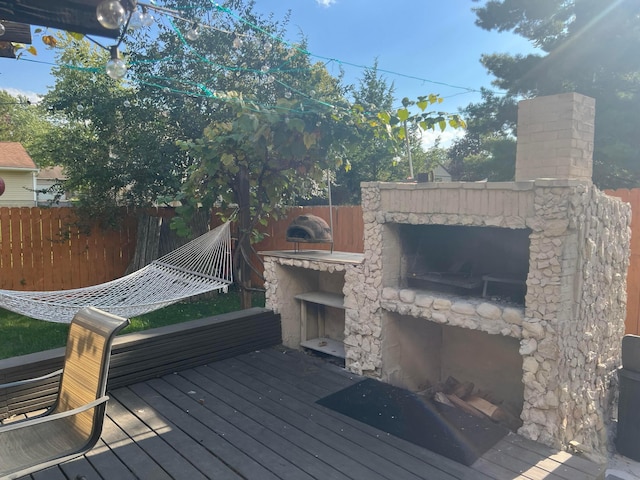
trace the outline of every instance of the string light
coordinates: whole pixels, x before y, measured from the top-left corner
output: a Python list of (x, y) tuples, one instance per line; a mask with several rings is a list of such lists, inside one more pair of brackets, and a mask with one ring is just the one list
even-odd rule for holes
[(195, 41), (196, 40), (200, 37), (201, 33), (197, 24), (194, 24), (193, 28), (186, 33), (185, 38), (186, 38), (191, 41)]
[(6, 30), (5, 26), (4, 26), (1, 21), (0, 24), (0, 36), (3, 36), (5, 34)]
[(120, 58), (120, 54), (117, 45), (110, 47), (110, 52), (111, 58), (106, 64), (105, 68), (107, 75), (113, 79), (118, 80), (122, 78), (126, 75), (127, 69), (125, 62)]
[[(192, 23), (193, 27), (183, 36), (178, 28), (171, 22), (173, 28), (185, 47), (190, 49), (200, 61), (218, 69), (225, 76), (235, 73), (237, 77), (247, 72), (261, 77), (265, 84), (277, 83), (284, 87), (284, 99), (291, 100), (294, 94), (304, 101), (295, 104), (292, 108), (269, 105), (269, 107), (287, 111), (301, 113), (305, 112), (305, 101), (327, 107), (336, 112), (341, 109), (324, 101), (312, 90), (306, 93), (277, 79), (274, 74), (283, 73), (293, 73), (310, 69), (282, 69), (300, 54), (325, 60), (327, 65), (333, 62), (362, 69), (370, 69), (371, 67), (342, 61), (337, 59), (319, 56), (286, 41), (234, 13), (230, 10), (217, 4), (213, 4), (214, 9), (227, 14), (266, 37), (262, 44), (263, 52), (268, 53), (273, 49), (273, 43), (279, 43), (291, 49), (291, 53), (283, 64), (278, 69), (264, 65), (260, 70), (249, 69), (245, 66), (231, 66), (216, 64), (194, 50), (184, 39), (194, 42), (201, 34), (203, 27), (235, 36), (231, 44), (237, 50), (243, 46), (243, 36), (248, 38), (254, 36), (231, 32), (203, 23)], [(149, 11), (150, 10), (187, 22), (194, 22), (181, 17), (178, 11), (151, 4), (136, 4), (135, 0), (104, 0), (96, 8), (96, 18), (106, 28), (124, 28), (116, 46), (110, 47), (110, 59), (105, 67), (105, 71), (111, 78), (120, 79), (126, 75), (127, 66), (120, 56), (118, 48), (124, 37), (126, 29), (152, 25), (155, 20)], [(140, 84), (160, 89), (165, 93), (183, 94), (193, 97), (214, 98), (229, 102), (236, 100), (217, 97), (214, 90), (205, 84), (190, 82), (183, 79), (163, 78), (159, 84), (140, 77), (135, 80)], [(481, 93), (478, 89), (463, 87), (378, 68), (379, 72), (444, 86), (464, 90), (451, 96), (473, 93)], [(161, 59), (143, 60), (131, 63), (154, 63), (170, 61), (172, 56), (167, 56)], [(100, 71), (96, 68), (65, 65), (58, 66), (91, 72)], [(181, 83), (189, 86), (185, 89), (175, 89), (166, 85)], [(22, 57), (21, 60), (32, 61), (38, 63), (47, 63)], [(82, 111), (84, 107), (78, 104), (78, 112)], [(497, 94), (504, 94), (504, 92), (488, 91)]]
[(98, 5), (96, 9), (96, 16), (99, 23), (106, 29), (117, 29), (123, 26), (126, 20), (126, 10), (118, 0), (105, 0)]
[(152, 26), (154, 22), (154, 18), (153, 16), (148, 10), (146, 6), (142, 6), (142, 26), (144, 27), (148, 27)]
[(128, 28), (131, 30), (136, 30), (142, 28), (145, 14), (141, 9), (137, 8), (133, 10), (129, 19)]

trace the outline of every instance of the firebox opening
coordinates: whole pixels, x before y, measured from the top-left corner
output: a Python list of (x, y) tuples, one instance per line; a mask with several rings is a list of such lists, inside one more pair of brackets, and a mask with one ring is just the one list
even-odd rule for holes
[(523, 364), (519, 351), (519, 343), (517, 339), (500, 335), (492, 335), (484, 332), (446, 325), (441, 325), (428, 320), (387, 312), (383, 318), (382, 355), (382, 380), (396, 386), (416, 392), (426, 391), (451, 377), (463, 382), (470, 382), (474, 384), (474, 390), (483, 394), (518, 417), (522, 411), (524, 401)]
[(526, 282), (529, 266), (530, 229), (510, 229), (489, 227), (436, 225), (402, 225), (398, 226), (402, 254), (401, 265), (401, 276), (406, 286), (470, 296), (487, 297), (523, 304), (526, 291)]

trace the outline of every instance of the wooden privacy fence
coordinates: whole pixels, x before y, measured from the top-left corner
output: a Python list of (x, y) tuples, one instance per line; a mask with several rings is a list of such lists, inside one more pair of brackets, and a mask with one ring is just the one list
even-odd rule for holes
[[(94, 225), (87, 235), (78, 226), (78, 219), (73, 208), (55, 208), (1, 207), (0, 212), (0, 289), (32, 291), (41, 291), (71, 289), (103, 283), (122, 276), (133, 258), (136, 242), (136, 219), (134, 214), (124, 212), (120, 228), (113, 230), (103, 230)], [(361, 207), (333, 207), (335, 250), (363, 252), (363, 225)], [(265, 239), (256, 246), (256, 250), (268, 250), (291, 249), (294, 245), (285, 241), (285, 232), (290, 220), (303, 213), (312, 213), (329, 221), (328, 207), (297, 207), (291, 209), (285, 218), (270, 223), (262, 229)], [(171, 217), (174, 212), (161, 209), (149, 212), (153, 216)], [(329, 244), (302, 244), (300, 248), (329, 249)]]
[[(73, 208), (42, 209), (36, 208), (0, 208), (0, 289), (23, 290), (58, 290), (81, 287), (110, 281), (123, 275), (134, 254), (136, 239), (136, 221), (133, 215), (127, 215), (119, 230), (107, 231), (94, 228), (90, 235), (85, 235), (74, 226), (77, 221)], [(618, 197), (632, 205), (632, 220), (631, 256), (627, 279), (627, 306), (626, 333), (640, 334), (640, 189), (607, 190), (607, 194)], [(334, 250), (341, 251), (363, 253), (363, 222), (361, 206), (339, 206), (332, 209), (334, 233)], [(296, 216), (306, 213), (318, 215), (330, 223), (328, 206), (293, 207), (283, 219), (270, 222), (260, 230), (267, 236), (255, 246), (256, 251), (285, 250), (294, 248), (293, 244), (285, 240), (286, 228)], [(330, 249), (329, 244), (299, 244), (299, 249)], [(167, 212), (159, 210), (157, 215), (170, 216)]]
[[(364, 240), (363, 236), (364, 226), (361, 206), (332, 206), (334, 250), (339, 251), (358, 253), (364, 253)], [(286, 241), (286, 229), (293, 219), (302, 214), (312, 214), (322, 218), (331, 226), (331, 219), (328, 206), (312, 206), (308, 207), (293, 207), (289, 209), (286, 216), (276, 221), (270, 221), (268, 225), (258, 230), (266, 234), (265, 238), (254, 246), (255, 251), (289, 250), (294, 248), (294, 244)], [(330, 244), (309, 244), (299, 243), (299, 249), (327, 250), (331, 248)]]
[(640, 334), (640, 188), (634, 189), (604, 190), (608, 195), (617, 197), (631, 205), (632, 212), (631, 231), (631, 252), (629, 268), (627, 274), (627, 300), (626, 333), (636, 335)]
[(103, 230), (93, 227), (90, 234), (83, 233), (78, 226), (78, 219), (73, 208), (54, 208), (46, 209), (25, 207), (21, 208), (11, 208), (0, 208), (0, 289), (34, 291), (71, 289), (97, 284), (112, 280), (122, 275), (130, 261), (135, 249), (135, 217), (126, 216), (119, 230)]

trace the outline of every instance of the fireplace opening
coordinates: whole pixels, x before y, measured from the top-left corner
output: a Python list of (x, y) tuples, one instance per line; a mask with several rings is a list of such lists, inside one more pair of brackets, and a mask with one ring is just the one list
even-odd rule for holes
[(519, 351), (519, 341), (514, 338), (447, 325), (442, 325), (423, 318), (417, 318), (388, 312), (383, 316), (381, 381), (415, 392), (428, 392), (429, 398), (452, 377), (461, 383), (472, 384), (474, 394), (488, 399), (515, 418), (520, 418), (524, 402), (523, 361)]
[(399, 226), (401, 258), (401, 278), (404, 284), (409, 287), (470, 296), (485, 297), (523, 305), (526, 292), (526, 280), (529, 268), (529, 229), (511, 229), (491, 227), (436, 225), (403, 225)]

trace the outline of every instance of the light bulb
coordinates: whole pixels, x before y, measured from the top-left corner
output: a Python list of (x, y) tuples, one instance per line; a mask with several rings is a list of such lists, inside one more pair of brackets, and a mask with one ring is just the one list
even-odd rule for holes
[(97, 20), (104, 28), (111, 29), (117, 29), (124, 25), (126, 18), (126, 12), (121, 3), (117, 0), (105, 0), (98, 5), (96, 11)]
[(194, 25), (192, 29), (187, 32), (185, 36), (189, 41), (193, 41), (197, 40), (200, 36), (200, 31), (197, 25)]
[(135, 30), (143, 27), (144, 13), (140, 10), (136, 8), (132, 13), (129, 19), (128, 29)]
[(290, 91), (286, 91), (284, 92), (284, 96), (286, 99), (290, 99), (292, 97), (292, 93)]
[(84, 110), (84, 106), (81, 104), (79, 104), (76, 106), (76, 110), (79, 112), (83, 112)]
[(3, 36), (5, 34), (6, 30), (5, 26), (0, 22), (0, 36)]
[(126, 100), (123, 102), (123, 106), (127, 108), (131, 106), (131, 104), (129, 100)]
[(119, 52), (116, 46), (110, 47), (111, 52), (111, 56), (110, 60), (106, 64), (105, 68), (107, 75), (113, 79), (117, 80), (122, 78), (126, 75), (127, 69), (125, 62), (120, 58)]
[(239, 37), (235, 37), (233, 41), (233, 47), (237, 49), (238, 49), (242, 46), (243, 42), (241, 38)]
[(142, 22), (143, 27), (150, 27), (154, 22), (154, 18), (152, 14), (145, 8), (147, 7), (143, 7), (143, 11)]

